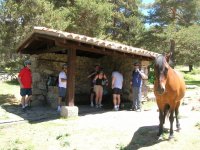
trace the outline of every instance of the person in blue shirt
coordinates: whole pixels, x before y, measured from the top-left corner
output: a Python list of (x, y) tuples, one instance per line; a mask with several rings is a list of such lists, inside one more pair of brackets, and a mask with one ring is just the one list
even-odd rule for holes
[(133, 94), (133, 102), (132, 109), (136, 111), (139, 111), (137, 110), (141, 111), (141, 106), (142, 90), (142, 83), (143, 81), (141, 80), (146, 79), (148, 78), (140, 68), (140, 64), (137, 62), (135, 63), (134, 64), (134, 69), (133, 69), (131, 82), (130, 82)]

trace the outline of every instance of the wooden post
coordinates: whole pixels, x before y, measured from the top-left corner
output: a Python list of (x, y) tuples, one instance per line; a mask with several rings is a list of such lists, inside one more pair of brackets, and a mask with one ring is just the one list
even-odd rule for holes
[(75, 90), (75, 76), (76, 60), (76, 49), (74, 48), (70, 49), (68, 51), (68, 64), (67, 79), (67, 94), (66, 105), (69, 106), (74, 106)]

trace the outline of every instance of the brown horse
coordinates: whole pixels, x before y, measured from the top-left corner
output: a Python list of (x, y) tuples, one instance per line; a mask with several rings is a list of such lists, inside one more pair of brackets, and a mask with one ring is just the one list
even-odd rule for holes
[(169, 112), (170, 129), (170, 133), (169, 138), (170, 140), (173, 136), (173, 130), (174, 112), (175, 110), (176, 126), (179, 131), (180, 127), (180, 124), (178, 119), (179, 109), (180, 104), (182, 99), (184, 96), (186, 89), (184, 80), (180, 74), (176, 71), (171, 68), (168, 63), (170, 55), (167, 55), (163, 54), (155, 58), (155, 63), (154, 67), (155, 75), (154, 92), (159, 110), (159, 121), (160, 121), (158, 134), (159, 138), (163, 138), (161, 136), (163, 132), (163, 125), (165, 121), (166, 114)]

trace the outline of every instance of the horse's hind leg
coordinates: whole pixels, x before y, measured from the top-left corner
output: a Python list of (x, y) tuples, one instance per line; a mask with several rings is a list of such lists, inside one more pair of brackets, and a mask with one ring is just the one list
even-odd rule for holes
[(179, 107), (180, 103), (176, 106), (175, 110), (176, 124), (176, 125), (178, 132), (181, 128), (180, 129), (179, 117), (178, 119), (179, 115)]
[(170, 110), (170, 118), (169, 116), (170, 124), (170, 132), (169, 139), (173, 138), (173, 128), (174, 114), (174, 110)]

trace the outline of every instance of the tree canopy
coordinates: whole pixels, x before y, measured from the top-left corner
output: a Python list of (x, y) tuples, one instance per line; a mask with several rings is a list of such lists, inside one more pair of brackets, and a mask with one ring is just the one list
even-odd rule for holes
[[(200, 39), (200, 38), (196, 33), (195, 29), (199, 27), (200, 20), (200, 16), (199, 12), (200, 8), (200, 2), (197, 0), (156, 0), (153, 5), (149, 6), (150, 10), (148, 16), (146, 16), (146, 22), (152, 24), (152, 25), (146, 33), (144, 37), (147, 39), (144, 43), (145, 47), (149, 47), (155, 48), (154, 50), (162, 53), (170, 49), (170, 42), (173, 41), (175, 50), (175, 54), (180, 54), (176, 56), (176, 62), (182, 64), (183, 62), (187, 64), (193, 64), (192, 60), (196, 52), (200, 52), (198, 48), (198, 43), (195, 39)], [(189, 50), (191, 55), (184, 56)], [(186, 36), (187, 32), (195, 36)]]
[[(172, 40), (176, 43), (175, 48), (176, 59), (178, 63), (194, 64), (199, 59), (197, 55), (199, 52), (199, 44), (200, 38), (198, 34), (200, 19), (200, 2), (197, 0), (156, 0), (152, 5), (148, 6), (149, 10), (149, 14), (145, 17), (142, 13), (142, 0), (63, 0), (2, 0), (0, 3), (0, 52), (4, 54), (5, 57), (12, 58), (11, 56), (15, 50), (16, 47), (22, 39), (30, 33), (34, 26), (43, 26), (74, 33), (116, 41), (133, 46), (144, 48), (148, 50), (162, 53), (170, 50), (170, 40)], [(11, 59), (6, 59), (3, 61), (8, 61)], [(145, 26), (150, 23), (149, 27)]]

